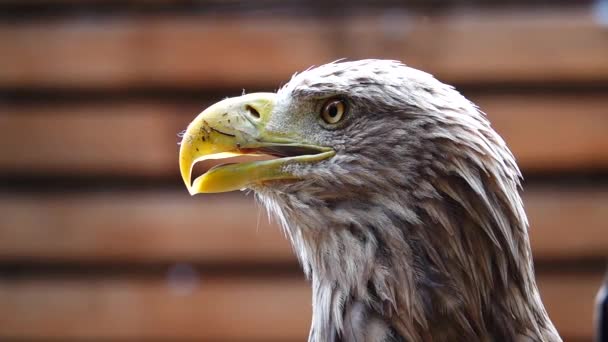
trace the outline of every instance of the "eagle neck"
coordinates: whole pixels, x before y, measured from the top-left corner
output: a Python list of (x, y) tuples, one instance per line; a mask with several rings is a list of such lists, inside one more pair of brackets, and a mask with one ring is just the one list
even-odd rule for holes
[[(437, 195), (425, 198), (389, 198), (380, 194), (361, 199), (337, 202), (324, 200), (321, 208), (313, 198), (296, 193), (266, 193), (259, 197), (284, 227), (299, 260), (313, 287), (313, 318), (310, 341), (330, 341), (344, 332), (346, 309), (354, 303), (363, 303), (370, 317), (381, 318), (390, 330), (411, 341), (423, 341), (431, 337), (439, 341), (465, 337), (484, 341), (499, 338), (517, 340), (525, 336), (551, 341), (560, 340), (544, 309), (535, 283), (525, 215), (519, 203), (511, 208), (497, 202), (491, 204), (502, 210), (498, 213), (483, 215), (472, 213), (471, 208), (481, 208), (484, 201), (467, 188), (467, 183), (457, 179), (436, 180)], [(442, 326), (443, 336), (433, 337), (433, 327)], [(505, 229), (513, 236), (496, 236)], [(496, 227), (500, 221), (505, 227)], [(511, 320), (513, 324), (500, 324)]]

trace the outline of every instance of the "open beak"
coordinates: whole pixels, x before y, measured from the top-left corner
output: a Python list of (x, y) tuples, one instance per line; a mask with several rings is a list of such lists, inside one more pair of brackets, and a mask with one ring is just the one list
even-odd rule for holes
[[(252, 185), (274, 180), (295, 179), (299, 178), (286, 167), (291, 164), (312, 163), (332, 157), (335, 153), (333, 149), (304, 143), (294, 134), (270, 132), (266, 130), (266, 125), (269, 121), (275, 109), (276, 93), (253, 93), (221, 101), (211, 106), (198, 115), (189, 125), (182, 139), (179, 158), (181, 175), (190, 194), (224, 192), (246, 188)], [(196, 163), (208, 159), (222, 159), (246, 154), (253, 155), (271, 155), (278, 159), (219, 165), (212, 168), (191, 182), (192, 170)]]

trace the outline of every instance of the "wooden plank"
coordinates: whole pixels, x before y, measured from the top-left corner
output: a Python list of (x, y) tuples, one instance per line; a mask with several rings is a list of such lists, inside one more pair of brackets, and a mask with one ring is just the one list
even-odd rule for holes
[(608, 140), (605, 135), (608, 130), (608, 97), (601, 95), (565, 95), (533, 95), (529, 96), (515, 95), (475, 96), (471, 98), (486, 113), (493, 126), (505, 140), (515, 155), (520, 167), (526, 171), (559, 171), (581, 169), (591, 170), (608, 168)]
[(0, 169), (9, 173), (84, 174), (143, 175), (143, 176), (178, 175), (177, 159), (179, 139), (177, 135), (201, 109), (191, 106), (117, 103), (112, 104), (27, 106), (0, 106), (0, 129), (3, 133), (0, 137)]
[(602, 26), (596, 21), (590, 8), (577, 7), (534, 11), (524, 8), (517, 10), (448, 11), (441, 15), (432, 16), (396, 11), (390, 13), (369, 11), (365, 14), (334, 17), (308, 17), (255, 15), (193, 16), (179, 17), (163, 16), (99, 18), (88, 20), (77, 18), (42, 22), (0, 23), (0, 88), (22, 87), (99, 88), (165, 86), (242, 87), (261, 84), (274, 87), (285, 81), (296, 71), (344, 57), (355, 59), (369, 56), (399, 59), (411, 65), (433, 73), (445, 81), (462, 83), (505, 82), (587, 82), (608, 80), (608, 44)]
[(542, 301), (544, 302), (548, 313), (558, 330), (564, 341), (579, 340), (589, 340), (594, 336), (593, 323), (595, 298), (603, 280), (602, 274), (588, 275), (581, 275), (574, 273), (558, 273), (546, 275), (542, 274), (537, 275), (537, 281), (541, 294)]
[[(191, 104), (141, 102), (136, 103), (121, 103), (0, 105), (0, 168), (0, 172), (16, 174), (58, 174), (81, 175), (93, 174), (116, 175), (169, 176), (178, 179), (177, 163), (178, 141), (177, 134), (209, 103)], [(555, 96), (532, 95), (476, 96), (472, 93), (472, 100), (480, 105), (512, 149), (524, 171), (555, 171), (608, 169), (608, 140), (605, 133), (608, 129), (608, 98), (599, 95)]]
[[(217, 278), (194, 274), (186, 281), (181, 283), (162, 278), (140, 279), (128, 277), (83, 279), (39, 278), (0, 279), (0, 338), (55, 338), (60, 340), (94, 338), (127, 338), (143, 340), (154, 338), (173, 340), (180, 338), (210, 341), (268, 341), (305, 340), (311, 314), (309, 286), (303, 280), (295, 278)], [(550, 315), (565, 339), (591, 339), (593, 300), (601, 282), (601, 275), (570, 274), (542, 275), (538, 279), (543, 299)]]
[[(269, 223), (264, 209), (255, 204), (252, 196), (233, 194), (198, 196), (190, 199), (185, 190), (180, 192), (160, 191), (116, 193), (111, 192), (67, 195), (0, 195), (0, 260), (30, 260), (92, 262), (96, 261), (133, 262), (171, 262), (183, 260), (207, 263), (296, 263), (289, 244), (276, 224)], [(540, 189), (531, 187), (524, 192), (524, 199), (532, 226), (530, 232), (535, 257), (542, 260), (608, 257), (608, 235), (604, 233), (608, 218), (608, 189), (583, 190), (569, 189)]]
[(270, 224), (263, 208), (256, 207), (251, 196), (227, 195), (198, 196), (191, 198), (185, 190), (180, 192), (162, 192), (102, 193), (83, 195), (15, 196), (3, 196), (0, 200), (0, 256), (4, 259), (16, 259), (58, 261), (125, 261), (148, 262), (189, 260), (207, 263), (225, 262), (274, 263), (295, 262), (290, 246), (278, 227)]
[(72, 279), (22, 279), (16, 280), (0, 279), (0, 298), (3, 304), (0, 308), (0, 339), (28, 339), (39, 338), (62, 340), (105, 339), (166, 340), (189, 339), (201, 341), (303, 341), (307, 335), (311, 312), (309, 286), (300, 278), (276, 278), (260, 279), (238, 278), (220, 278), (193, 274), (181, 281), (169, 278), (147, 279), (120, 278)]
[(531, 228), (529, 232), (535, 258), (542, 259), (596, 258), (608, 256), (608, 235), (606, 231), (606, 223), (608, 219), (608, 189), (599, 187), (593, 190), (578, 190), (558, 187), (536, 189), (530, 186), (523, 194), (526, 210), (529, 217)]

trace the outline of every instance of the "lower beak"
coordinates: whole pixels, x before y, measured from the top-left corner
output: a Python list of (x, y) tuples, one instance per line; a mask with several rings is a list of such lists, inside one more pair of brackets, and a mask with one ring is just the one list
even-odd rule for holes
[[(287, 168), (287, 165), (301, 163), (312, 163), (329, 158), (336, 153), (330, 148), (302, 143), (302, 139), (294, 138), (297, 134), (270, 132), (266, 131), (266, 125), (271, 118), (275, 107), (276, 93), (254, 93), (239, 97), (226, 99), (211, 106), (198, 115), (189, 125), (182, 139), (179, 158), (181, 175), (190, 194), (224, 192), (246, 188), (252, 185), (274, 180), (296, 179), (300, 178)], [(216, 166), (191, 182), (192, 169), (197, 162), (208, 159), (222, 159), (245, 154), (268, 154), (281, 157), (277, 159)]]

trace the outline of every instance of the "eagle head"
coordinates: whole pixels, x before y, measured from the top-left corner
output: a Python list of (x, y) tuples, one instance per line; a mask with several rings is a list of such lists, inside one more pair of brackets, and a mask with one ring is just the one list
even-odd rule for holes
[[(541, 303), (535, 281), (527, 231), (528, 223), (518, 191), (521, 175), (512, 153), (478, 108), (450, 86), (442, 83), (426, 73), (386, 59), (331, 63), (299, 73), (275, 93), (257, 93), (226, 99), (206, 109), (188, 126), (180, 148), (181, 174), (191, 194), (253, 188), (257, 197), (282, 224), (313, 287), (313, 321), (309, 341), (560, 341)], [(274, 159), (216, 166), (191, 182), (193, 164), (205, 159), (230, 157), (245, 154), (270, 156)]]

